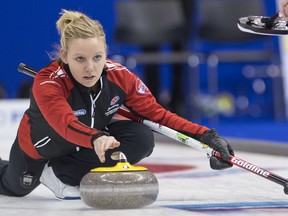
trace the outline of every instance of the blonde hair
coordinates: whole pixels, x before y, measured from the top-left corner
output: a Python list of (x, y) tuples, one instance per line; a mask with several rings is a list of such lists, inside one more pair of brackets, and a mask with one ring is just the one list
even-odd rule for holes
[(60, 43), (62, 50), (66, 53), (67, 53), (69, 40), (73, 39), (82, 38), (94, 38), (92, 37), (102, 38), (104, 41), (106, 51), (107, 53), (107, 47), (105, 35), (103, 28), (99, 21), (91, 19), (86, 15), (82, 13), (76, 11), (72, 11), (64, 10), (64, 8), (60, 14), (62, 14), (56, 23), (56, 25), (57, 29), (60, 36)]

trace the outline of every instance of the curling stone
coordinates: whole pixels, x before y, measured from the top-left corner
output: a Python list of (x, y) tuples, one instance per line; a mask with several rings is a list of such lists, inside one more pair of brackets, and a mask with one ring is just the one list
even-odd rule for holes
[(141, 166), (134, 166), (129, 163), (125, 155), (120, 151), (119, 162), (113, 167), (101, 167), (93, 169), (83, 177), (80, 183), (80, 194), (81, 198), (85, 204), (91, 207), (103, 209), (125, 209), (140, 208), (152, 204), (157, 198), (159, 191), (159, 185), (156, 176), (146, 168)]

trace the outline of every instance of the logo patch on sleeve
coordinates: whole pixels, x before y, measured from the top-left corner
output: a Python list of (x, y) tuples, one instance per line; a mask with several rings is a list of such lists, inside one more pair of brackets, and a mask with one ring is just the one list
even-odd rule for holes
[(135, 86), (136, 87), (136, 91), (141, 94), (151, 94), (151, 93), (147, 86), (143, 83), (141, 79), (137, 78)]
[(111, 100), (110, 105), (113, 105), (117, 103), (120, 99), (121, 98), (117, 95), (115, 96), (113, 96), (115, 97)]
[(88, 112), (84, 109), (79, 109), (81, 110), (75, 110), (74, 113), (75, 116), (82, 116), (86, 114)]

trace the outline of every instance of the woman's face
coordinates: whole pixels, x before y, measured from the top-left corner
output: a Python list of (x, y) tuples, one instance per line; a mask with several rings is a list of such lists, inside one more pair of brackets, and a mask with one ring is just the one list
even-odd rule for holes
[(104, 41), (100, 38), (87, 38), (85, 39), (81, 38), (75, 39), (71, 39), (68, 43), (68, 48), (67, 53), (64, 53), (62, 49), (61, 54), (61, 58), (64, 63), (68, 64), (71, 72), (76, 81), (83, 85), (87, 87), (92, 87), (96, 84), (100, 77), (106, 61), (106, 51)]

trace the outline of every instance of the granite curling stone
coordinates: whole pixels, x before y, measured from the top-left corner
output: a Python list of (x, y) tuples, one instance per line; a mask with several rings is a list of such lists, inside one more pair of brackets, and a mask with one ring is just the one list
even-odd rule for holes
[(80, 194), (81, 198), (85, 204), (91, 207), (103, 209), (125, 209), (140, 208), (152, 204), (157, 198), (159, 191), (159, 185), (156, 176), (146, 168), (141, 166), (133, 166), (127, 161), (120, 161), (113, 167), (102, 167), (93, 169), (83, 177), (80, 183)]

